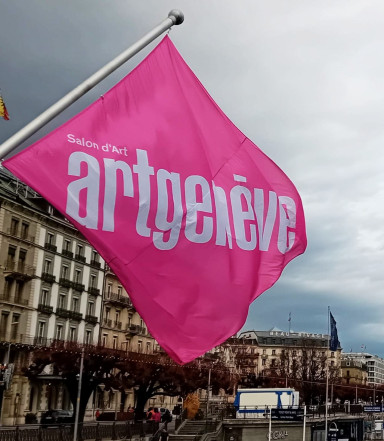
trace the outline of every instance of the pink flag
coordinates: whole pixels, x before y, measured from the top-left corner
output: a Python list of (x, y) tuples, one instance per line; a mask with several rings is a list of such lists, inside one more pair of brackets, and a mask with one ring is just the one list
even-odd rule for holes
[(25, 150), (4, 162), (4, 166), (38, 192), (67, 217), (99, 252), (121, 281), (152, 335), (174, 360), (180, 363), (188, 362), (235, 334), (245, 322), (250, 303), (276, 282), (286, 264), (306, 249), (305, 223), (301, 200), (293, 184), (276, 164), (236, 128), (215, 103), (176, 50), (169, 38), (165, 37), (140, 65), (107, 93), (71, 120)]

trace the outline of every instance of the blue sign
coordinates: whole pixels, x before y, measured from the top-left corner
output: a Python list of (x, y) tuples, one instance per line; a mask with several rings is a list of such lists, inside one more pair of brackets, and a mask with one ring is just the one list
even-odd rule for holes
[(383, 406), (381, 405), (373, 405), (369, 406), (364, 406), (363, 409), (364, 412), (379, 413), (383, 412)]

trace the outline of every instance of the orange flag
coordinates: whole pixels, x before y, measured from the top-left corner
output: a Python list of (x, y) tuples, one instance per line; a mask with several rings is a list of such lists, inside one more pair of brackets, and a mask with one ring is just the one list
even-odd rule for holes
[(5, 120), (9, 120), (9, 115), (8, 113), (2, 97), (0, 94), (0, 117), (4, 118)]

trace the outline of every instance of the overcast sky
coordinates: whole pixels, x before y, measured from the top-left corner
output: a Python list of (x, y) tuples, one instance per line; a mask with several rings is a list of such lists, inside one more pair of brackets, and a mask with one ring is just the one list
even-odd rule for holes
[[(227, 0), (134, 0), (0, 0), (0, 87), (11, 121), (0, 120), (1, 143), (163, 20), (172, 8), (183, 10), (186, 22), (173, 28), (169, 35), (183, 57), (218, 104), (238, 128), (242, 131), (282, 168), (295, 184), (302, 198), (307, 222), (308, 247), (306, 253), (290, 263), (276, 285), (253, 302), (244, 330), (267, 330), (275, 326), (288, 332), (288, 316), (292, 314), (291, 330), (327, 334), (327, 310), (329, 305), (336, 320), (341, 344), (345, 352), (361, 350), (384, 357), (384, 122), (384, 1), (343, 0), (303, 1)], [(78, 112), (96, 99), (126, 74), (154, 47), (153, 43), (31, 138), (37, 139)]]

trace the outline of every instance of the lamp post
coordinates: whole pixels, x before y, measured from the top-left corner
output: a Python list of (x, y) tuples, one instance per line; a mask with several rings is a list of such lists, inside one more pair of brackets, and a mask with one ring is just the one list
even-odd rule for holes
[(80, 363), (79, 376), (78, 386), (77, 397), (75, 413), (74, 432), (73, 441), (77, 441), (78, 424), (79, 416), (79, 411), (81, 395), (82, 379), (83, 370), (84, 362), (84, 347), (82, 347)]

